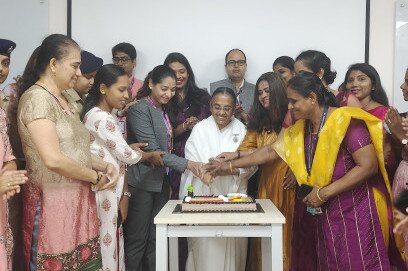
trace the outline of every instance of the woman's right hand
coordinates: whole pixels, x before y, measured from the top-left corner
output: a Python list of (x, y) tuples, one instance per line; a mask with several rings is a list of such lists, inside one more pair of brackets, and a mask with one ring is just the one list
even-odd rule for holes
[(15, 194), (20, 192), (20, 185), (25, 184), (28, 179), (26, 175), (28, 171), (22, 170), (3, 170), (1, 171), (0, 180), (0, 194), (3, 198), (4, 199), (8, 199), (15, 195)]
[(228, 162), (234, 160), (238, 158), (238, 153), (236, 152), (224, 152), (222, 153), (217, 156), (216, 157), (217, 160), (221, 162)]

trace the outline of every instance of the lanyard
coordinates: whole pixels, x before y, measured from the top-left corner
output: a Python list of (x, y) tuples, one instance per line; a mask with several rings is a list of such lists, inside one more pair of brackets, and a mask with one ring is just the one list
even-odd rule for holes
[(327, 117), (328, 107), (329, 106), (325, 106), (324, 109), (322, 116), (321, 116), (319, 128), (317, 134), (316, 142), (314, 150), (312, 150), (312, 131), (310, 123), (310, 120), (309, 122), (309, 126), (308, 128), (309, 132), (309, 136), (307, 148), (307, 155), (306, 159), (307, 165), (307, 171), (309, 176), (310, 176), (312, 164), (313, 164), (314, 157), (318, 142), (319, 138), (319, 135), (322, 128), (323, 127)]
[[(168, 150), (171, 154), (173, 147), (172, 128), (170, 120), (168, 115), (165, 111), (163, 108), (163, 119), (166, 127), (167, 133), (167, 142)], [(149, 95), (147, 98), (147, 100), (153, 107), (158, 108), (153, 101)]]

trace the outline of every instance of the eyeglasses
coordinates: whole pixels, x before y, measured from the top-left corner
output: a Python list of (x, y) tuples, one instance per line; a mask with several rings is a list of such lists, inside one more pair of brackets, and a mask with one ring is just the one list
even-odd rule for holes
[(127, 57), (113, 57), (112, 60), (114, 64), (118, 64), (120, 62), (125, 63), (131, 60), (131, 58)]
[(247, 63), (246, 62), (245, 60), (229, 60), (228, 62), (227, 60), (227, 65), (229, 66), (233, 66), (237, 65), (239, 66), (243, 66)]
[(233, 109), (233, 108), (229, 106), (223, 107), (218, 105), (214, 105), (211, 107), (215, 110), (213, 111), (220, 112), (221, 112), (222, 109), (225, 113), (229, 114), (227, 113), (230, 113)]

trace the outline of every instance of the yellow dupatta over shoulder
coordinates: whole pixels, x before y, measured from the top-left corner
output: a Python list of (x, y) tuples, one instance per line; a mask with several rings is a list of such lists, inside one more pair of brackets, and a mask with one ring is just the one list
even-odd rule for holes
[(310, 176), (308, 175), (306, 167), (304, 146), (305, 126), (305, 120), (299, 120), (292, 126), (283, 131), (276, 142), (272, 146), (281, 158), (288, 164), (295, 176), (299, 184), (304, 184), (312, 186), (316, 185), (320, 187), (324, 187), (330, 184), (332, 179), (334, 169), (340, 147), (349, 126), (351, 119), (356, 119), (364, 121), (369, 131), (376, 154), (380, 171), (389, 195), (385, 195), (377, 189), (373, 187), (373, 193), (384, 239), (388, 248), (390, 230), (388, 220), (387, 197), (391, 198), (391, 187), (385, 167), (383, 151), (383, 126), (381, 120), (359, 108), (349, 107), (341, 107), (333, 111), (328, 117), (320, 132), (318, 142), (316, 148)]

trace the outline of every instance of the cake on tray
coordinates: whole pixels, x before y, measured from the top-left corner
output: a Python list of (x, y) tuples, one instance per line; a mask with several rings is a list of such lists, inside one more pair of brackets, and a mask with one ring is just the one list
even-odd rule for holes
[(257, 212), (257, 207), (256, 203), (254, 199), (244, 194), (233, 194), (229, 194), (226, 196), (222, 195), (218, 196), (203, 196), (185, 197), (181, 205), (181, 211), (184, 212)]

